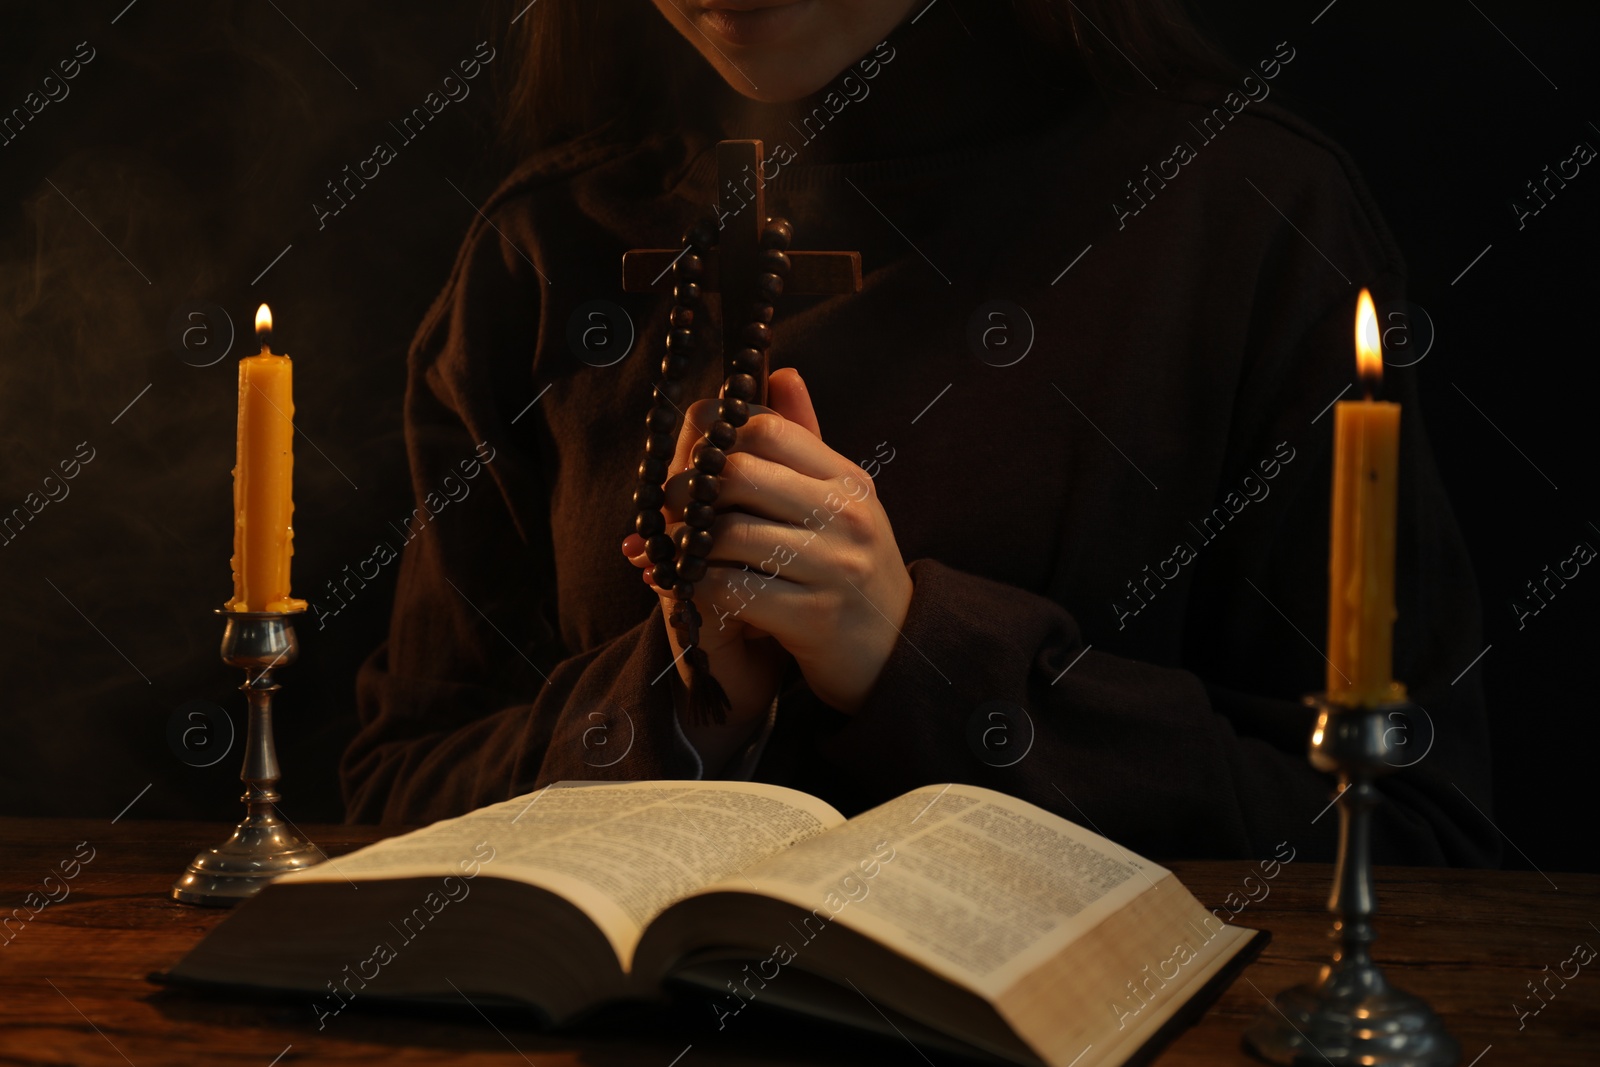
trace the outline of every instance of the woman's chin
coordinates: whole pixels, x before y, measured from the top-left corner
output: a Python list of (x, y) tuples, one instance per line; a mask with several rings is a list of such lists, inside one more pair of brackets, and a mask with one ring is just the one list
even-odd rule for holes
[(897, 9), (889, 11), (882, 25), (856, 25), (854, 19), (844, 19), (823, 0), (699, 0), (688, 17), (689, 27), (678, 21), (680, 31), (687, 29), (686, 37), (717, 70), (732, 89), (751, 99), (769, 104), (800, 100), (821, 90), (877, 42), (893, 25)]
[(746, 54), (715, 58), (713, 64), (731, 89), (752, 100), (772, 104), (785, 103), (803, 99), (821, 91), (851, 65), (855, 56), (840, 54), (834, 63), (833, 49), (823, 46), (815, 51), (831, 53), (824, 58), (802, 52), (775, 51), (757, 55)]
[(763, 76), (745, 66), (747, 72), (759, 81), (759, 87), (736, 71), (724, 72), (724, 76), (732, 89), (753, 101), (769, 104), (782, 104), (804, 99), (818, 91), (833, 79), (803, 79)]

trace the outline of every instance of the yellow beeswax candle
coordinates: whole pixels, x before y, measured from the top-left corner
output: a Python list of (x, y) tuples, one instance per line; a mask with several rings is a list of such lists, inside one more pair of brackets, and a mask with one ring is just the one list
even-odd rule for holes
[(288, 356), (270, 352), (271, 313), (264, 303), (256, 315), (256, 329), (261, 342), (260, 354), (242, 358), (239, 363), (237, 459), (234, 474), (235, 533), (233, 558), (234, 594), (226, 609), (233, 611), (288, 612), (305, 610), (307, 603), (290, 597), (290, 559), (293, 553), (292, 502), (293, 435), (292, 364)]
[(1371, 399), (1382, 375), (1382, 355), (1377, 321), (1370, 294), (1363, 288), (1357, 301), (1356, 336), (1358, 371), (1367, 391), (1366, 399), (1339, 402), (1334, 409), (1335, 457), (1332, 503), (1327, 690), (1332, 703), (1368, 707), (1405, 698), (1404, 687), (1392, 678), (1392, 629), (1395, 616), (1394, 588), (1400, 405)]

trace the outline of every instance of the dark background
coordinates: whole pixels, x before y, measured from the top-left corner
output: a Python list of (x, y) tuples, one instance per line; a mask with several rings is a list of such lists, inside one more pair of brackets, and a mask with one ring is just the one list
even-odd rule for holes
[[(133, 817), (237, 818), (239, 740), (211, 767), (193, 767), (229, 745), (220, 717), (175, 748), (168, 724), (210, 704), (244, 728), (237, 676), (218, 661), (216, 608), (229, 592), (236, 356), (252, 350), (251, 315), (264, 299), (277, 315), (274, 348), (296, 356), (296, 593), (312, 599), (410, 511), (399, 419), (407, 341), (449, 271), (458, 240), (510, 161), (493, 148), (493, 78), (510, 73), (503, 33), (521, 4), (386, 2), (99, 0), (74, 6), (7, 3), (0, 11), (0, 113), (10, 112), (86, 40), (97, 55), (0, 154), (0, 513), (7, 513), (87, 440), (95, 459), (0, 552), (0, 814), (115, 815), (131, 803)], [(1416, 370), (1439, 463), (1478, 568), (1489, 650), (1476, 665), (1490, 692), (1497, 779), (1494, 819), (1508, 839), (1507, 865), (1592, 870), (1593, 751), (1580, 742), (1597, 703), (1582, 686), (1599, 636), (1600, 576), (1587, 568), (1520, 629), (1510, 601), (1582, 540), (1600, 547), (1600, 510), (1594, 506), (1592, 394), (1600, 160), (1589, 165), (1520, 230), (1509, 202), (1582, 141), (1600, 147), (1593, 57), (1600, 20), (1589, 4), (1206, 1), (1199, 13), (1240, 64), (1250, 65), (1286, 39), (1298, 55), (1273, 84), (1274, 94), (1331, 134), (1355, 156), (1410, 261), (1412, 299), (1433, 323), (1434, 343)], [(277, 707), (287, 815), (298, 823), (341, 818), (335, 761), (354, 727), (353, 671), (383, 636), (396, 568), (389, 567), (321, 630), (309, 617)], [(386, 125), (408, 112), (484, 39), (500, 50), (494, 62), (410, 144)], [(400, 154), (321, 230), (311, 206), (341, 169), (366, 157), (384, 139)]]

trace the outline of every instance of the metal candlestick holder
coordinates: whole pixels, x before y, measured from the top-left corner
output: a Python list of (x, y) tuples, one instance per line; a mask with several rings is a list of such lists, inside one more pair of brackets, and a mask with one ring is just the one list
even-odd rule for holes
[(1389, 703), (1370, 708), (1343, 706), (1313, 695), (1305, 701), (1319, 711), (1309, 750), (1310, 763), (1320, 771), (1338, 773), (1340, 789), (1335, 798), (1340, 810), (1340, 833), (1333, 888), (1328, 907), (1335, 917), (1330, 936), (1338, 942), (1331, 963), (1324, 965), (1316, 981), (1281, 991), (1244, 1034), (1246, 1043), (1261, 1058), (1276, 1064), (1366, 1065), (1370, 1067), (1452, 1067), (1459, 1062), (1459, 1047), (1430, 1007), (1420, 998), (1393, 987), (1370, 956), (1376, 900), (1370, 854), (1370, 814), (1381, 798), (1373, 780), (1398, 767), (1389, 761), (1398, 751), (1389, 741), (1389, 716), (1410, 706), (1406, 702)]
[(249, 724), (241, 778), (247, 787), (242, 797), (248, 811), (224, 843), (200, 852), (173, 886), (172, 897), (184, 903), (228, 907), (252, 895), (279, 874), (313, 866), (327, 858), (315, 844), (305, 840), (277, 814), (276, 805), (282, 796), (275, 787), (280, 777), (272, 723), (272, 696), (280, 687), (273, 677), (274, 670), (297, 659), (299, 645), (290, 619), (297, 613), (239, 612), (218, 609), (226, 621), (221, 646), (222, 661), (245, 671), (244, 691), (249, 705)]

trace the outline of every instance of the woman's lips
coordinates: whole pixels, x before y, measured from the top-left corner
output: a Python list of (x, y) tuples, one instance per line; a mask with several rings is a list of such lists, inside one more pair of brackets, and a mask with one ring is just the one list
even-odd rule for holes
[(775, 3), (733, 3), (728, 0), (707, 0), (697, 19), (710, 31), (731, 45), (745, 47), (765, 45), (779, 42), (797, 23), (812, 0), (779, 0)]

